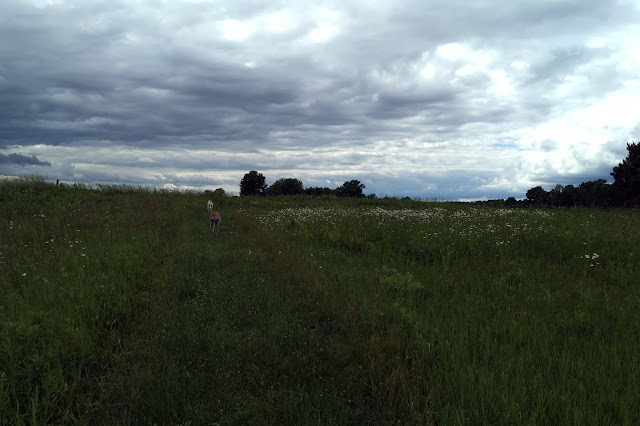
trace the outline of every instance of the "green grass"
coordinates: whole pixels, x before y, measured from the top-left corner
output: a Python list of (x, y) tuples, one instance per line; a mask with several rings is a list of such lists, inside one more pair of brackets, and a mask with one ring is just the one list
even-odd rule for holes
[(37, 180), (3, 182), (0, 194), (3, 200), (0, 210), (0, 322), (0, 410), (2, 423), (37, 423), (70, 422), (86, 418), (109, 398), (110, 369), (120, 353), (132, 309), (132, 303), (154, 284), (156, 266), (167, 258), (167, 244), (172, 228), (170, 211), (178, 196), (131, 190), (122, 192), (116, 188), (102, 192), (90, 191), (85, 188), (56, 187)]
[(205, 196), (122, 187), (60, 187), (35, 179), (0, 183), (0, 423), (238, 424), (636, 424), (640, 419), (640, 251), (640, 215), (634, 210), (508, 210), (449, 203), (430, 203), (396, 200), (285, 198), (221, 198), (213, 201), (224, 218), (219, 239), (209, 237)]

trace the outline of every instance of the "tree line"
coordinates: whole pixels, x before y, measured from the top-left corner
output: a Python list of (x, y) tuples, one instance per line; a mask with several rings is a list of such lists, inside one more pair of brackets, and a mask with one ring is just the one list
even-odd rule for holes
[[(627, 144), (628, 156), (610, 173), (614, 180), (611, 185), (604, 179), (583, 182), (577, 186), (559, 184), (549, 191), (539, 186), (532, 188), (526, 192), (526, 198), (518, 201), (514, 196), (506, 199), (490, 200), (478, 203), (511, 207), (569, 207), (580, 206), (593, 207), (640, 206), (640, 144), (633, 142)], [(333, 189), (322, 187), (316, 187), (304, 188), (302, 181), (294, 178), (282, 178), (277, 180), (271, 185), (267, 185), (264, 175), (256, 171), (251, 171), (242, 178), (240, 185), (240, 196), (252, 195), (265, 196), (298, 195), (352, 197), (365, 197), (363, 191), (366, 186), (357, 180), (346, 181), (340, 187)], [(376, 194), (369, 194), (368, 198), (376, 198)]]
[[(316, 187), (304, 188), (302, 181), (294, 178), (283, 178), (276, 180), (270, 187), (266, 183), (266, 179), (263, 174), (256, 171), (251, 171), (245, 174), (240, 183), (240, 196), (246, 196), (250, 195), (265, 196), (302, 195), (322, 196), (333, 195), (340, 197), (353, 197), (358, 198), (365, 197), (363, 191), (366, 186), (357, 180), (346, 181), (343, 185), (335, 189), (323, 187)], [(375, 198), (375, 194), (371, 194), (369, 198)]]
[(528, 206), (561, 207), (583, 206), (590, 207), (623, 207), (640, 206), (640, 144), (632, 142), (627, 144), (628, 155), (622, 162), (615, 166), (610, 174), (613, 178), (613, 183), (609, 184), (605, 179), (582, 182), (579, 186), (569, 185), (564, 186), (559, 184), (549, 191), (544, 190), (540, 185), (526, 191), (526, 200), (518, 201), (511, 197), (505, 201), (505, 206), (514, 206), (523, 205)]

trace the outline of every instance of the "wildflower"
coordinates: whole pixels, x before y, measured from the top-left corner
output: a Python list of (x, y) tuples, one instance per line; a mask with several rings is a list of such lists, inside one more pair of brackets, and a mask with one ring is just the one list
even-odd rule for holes
[(25, 273), (23, 273), (22, 276), (24, 277), (28, 274)]

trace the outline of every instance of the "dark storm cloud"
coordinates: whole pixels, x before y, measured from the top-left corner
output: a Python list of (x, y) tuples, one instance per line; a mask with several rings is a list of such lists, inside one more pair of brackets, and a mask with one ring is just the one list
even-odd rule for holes
[(40, 166), (46, 166), (51, 167), (51, 163), (47, 161), (41, 161), (34, 155), (30, 157), (22, 155), (15, 153), (13, 153), (8, 155), (0, 154), (0, 165), (7, 164), (13, 164), (23, 166), (29, 165)]

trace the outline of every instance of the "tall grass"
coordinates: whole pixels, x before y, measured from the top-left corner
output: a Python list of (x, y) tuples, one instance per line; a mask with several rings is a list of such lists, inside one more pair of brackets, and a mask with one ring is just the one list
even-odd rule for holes
[(92, 191), (82, 187), (56, 186), (39, 179), (4, 181), (1, 186), (0, 225), (0, 365), (0, 405), (1, 421), (19, 424), (69, 422), (85, 419), (108, 398), (109, 370), (122, 345), (133, 302), (154, 282), (156, 268), (166, 257), (166, 243), (172, 236), (172, 206), (178, 198), (170, 193), (157, 194), (150, 191)]
[(410, 207), (362, 200), (350, 205), (330, 203), (300, 206), (291, 201), (257, 204), (246, 210), (247, 218), (258, 217), (257, 232), (271, 232), (272, 248), (305, 258), (305, 267), (299, 267), (303, 278), (313, 269), (316, 289), (335, 303), (358, 331), (374, 342), (369, 349), (373, 390), (379, 403), (387, 407), (389, 417), (418, 422), (525, 422), (630, 423), (640, 415), (639, 315), (640, 253), (636, 253), (640, 238), (635, 232), (640, 218), (634, 211), (557, 210), (507, 210), (440, 204), (414, 204)]
[(0, 182), (0, 418), (2, 423), (233, 424), (379, 424), (540, 423), (635, 424), (640, 418), (640, 292), (637, 211), (555, 210), (508, 210), (447, 203), (298, 197), (282, 198), (220, 198), (213, 201), (224, 220), (219, 238), (210, 238), (204, 195), (124, 187), (56, 186), (37, 179)]

